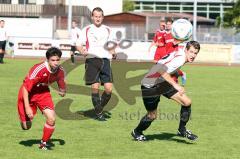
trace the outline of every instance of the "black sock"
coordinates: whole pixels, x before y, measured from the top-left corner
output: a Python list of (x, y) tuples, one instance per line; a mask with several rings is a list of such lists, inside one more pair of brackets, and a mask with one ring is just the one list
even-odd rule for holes
[(0, 53), (0, 63), (3, 63), (3, 59), (4, 55), (3, 53)]
[(186, 127), (185, 127), (187, 123), (189, 120), (191, 113), (191, 105), (189, 106), (183, 106), (181, 107), (180, 116), (179, 130), (186, 130)]
[(102, 107), (106, 106), (109, 101), (111, 97), (111, 93), (109, 94), (108, 94), (104, 91), (101, 97), (101, 105)]
[(71, 62), (74, 63), (75, 62), (74, 55), (71, 55)]
[(94, 107), (100, 106), (101, 102), (101, 101), (99, 93), (92, 93), (92, 103)]
[(153, 120), (154, 119), (150, 119), (146, 114), (141, 120), (137, 127), (135, 129), (137, 132), (142, 133), (142, 131), (146, 130), (151, 124)]

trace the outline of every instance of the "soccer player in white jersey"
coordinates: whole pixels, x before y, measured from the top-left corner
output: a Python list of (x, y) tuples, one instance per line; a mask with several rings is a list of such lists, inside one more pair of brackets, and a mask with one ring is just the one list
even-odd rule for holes
[(5, 52), (6, 41), (8, 37), (7, 36), (7, 32), (4, 26), (5, 25), (5, 21), (4, 20), (0, 20), (0, 64), (4, 63), (3, 62), (3, 60)]
[[(103, 108), (109, 101), (111, 97), (112, 89), (113, 78), (111, 69), (110, 60), (115, 52), (114, 48), (109, 49), (104, 46), (110, 41), (114, 41), (111, 29), (109, 27), (102, 24), (104, 18), (104, 14), (102, 8), (97, 7), (92, 10), (92, 23), (94, 24), (89, 25), (82, 29), (82, 34), (77, 44), (77, 48), (82, 54), (86, 56), (85, 67), (85, 81), (86, 85), (91, 85), (92, 91), (92, 101), (95, 111), (98, 120), (105, 121), (106, 119), (103, 113)], [(100, 98), (99, 89), (101, 84), (104, 85), (104, 91)]]
[(190, 140), (196, 140), (198, 137), (186, 129), (186, 125), (189, 120), (191, 113), (191, 100), (185, 93), (184, 88), (174, 81), (171, 77), (172, 74), (176, 73), (181, 66), (188, 62), (190, 63), (193, 62), (197, 55), (200, 50), (200, 44), (195, 41), (190, 41), (184, 46), (178, 46), (179, 48), (175, 51), (169, 54), (169, 56), (163, 59), (159, 60), (157, 64), (153, 66), (143, 79), (141, 83), (142, 96), (144, 105), (147, 111), (147, 113), (141, 120), (137, 127), (133, 130), (131, 134), (135, 140), (140, 141), (145, 141), (146, 137), (143, 135), (143, 131), (147, 129), (151, 124), (153, 120), (157, 118), (157, 108), (160, 101), (160, 96), (162, 95), (177, 102), (177, 103), (181, 104), (180, 121), (178, 131), (179, 136), (188, 138)]
[(74, 19), (72, 22), (71, 37), (71, 49), (70, 51), (71, 61), (74, 65), (75, 60), (74, 58), (74, 54), (76, 50), (76, 43), (79, 38), (81, 34), (81, 30), (78, 28), (77, 23)]

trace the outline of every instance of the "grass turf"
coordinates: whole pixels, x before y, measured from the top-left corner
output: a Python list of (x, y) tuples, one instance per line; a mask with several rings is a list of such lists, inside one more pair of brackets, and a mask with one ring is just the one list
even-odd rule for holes
[[(131, 90), (139, 90), (139, 85), (140, 81), (128, 91), (130, 93), (121, 94), (121, 85), (114, 89), (114, 94), (117, 96), (112, 100), (119, 100), (116, 107), (111, 110), (112, 115), (107, 122), (99, 122), (86, 117), (82, 121), (81, 111), (87, 110), (92, 108), (91, 104), (90, 90), (84, 86), (83, 76), (84, 74), (84, 68), (82, 64), (67, 75), (67, 83), (78, 86), (76, 92), (70, 90), (66, 97), (60, 98), (52, 88), (52, 93), (55, 104), (64, 99), (69, 99), (73, 101), (69, 109), (74, 114), (71, 118), (67, 118), (68, 114), (62, 115), (66, 110), (65, 106), (61, 104), (57, 105), (58, 115), (56, 125), (56, 129), (52, 138), (53, 151), (43, 151), (38, 149), (38, 143), (41, 137), (44, 119), (39, 111), (33, 122), (33, 127), (28, 131), (21, 130), (18, 119), (16, 105), (17, 95), (19, 87), (24, 77), (32, 65), (41, 61), (35, 60), (5, 59), (6, 63), (0, 66), (0, 70), (1, 74), (0, 79), (0, 103), (1, 107), (0, 116), (0, 121), (1, 125), (0, 130), (1, 141), (0, 158), (5, 159), (17, 158), (22, 159), (55, 158), (53, 159), (101, 158), (106, 159), (119, 158), (124, 159), (133, 158), (176, 158), (180, 159), (191, 158), (215, 158), (219, 159), (234, 158), (239, 158), (240, 154), (239, 150), (240, 146), (239, 131), (240, 133), (239, 102), (240, 86), (238, 82), (238, 77), (240, 70), (238, 67), (202, 66), (188, 65), (181, 68), (186, 72), (188, 78), (186, 88), (187, 93), (191, 98), (193, 102), (192, 107), (192, 116), (191, 120), (188, 124), (188, 128), (198, 135), (199, 139), (195, 142), (191, 142), (186, 139), (175, 136), (178, 125), (178, 115), (180, 108), (177, 104), (172, 101), (162, 98), (159, 107), (160, 116), (145, 133), (149, 141), (142, 143), (133, 141), (130, 133), (137, 124), (145, 112), (141, 97), (136, 97), (136, 103), (132, 102), (128, 103), (128, 97), (131, 97)], [(146, 69), (138, 71), (131, 71), (125, 76), (131, 78), (144, 73)], [(114, 69), (113, 74), (118, 74), (119, 69)], [(115, 83), (119, 81), (115, 79)]]

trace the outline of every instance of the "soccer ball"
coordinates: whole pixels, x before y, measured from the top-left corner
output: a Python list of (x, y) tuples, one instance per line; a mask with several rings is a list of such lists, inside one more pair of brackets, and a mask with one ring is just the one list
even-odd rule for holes
[(172, 25), (171, 33), (174, 38), (178, 40), (188, 40), (192, 35), (192, 28), (193, 28), (191, 23), (188, 20), (184, 19), (179, 19), (175, 21), (174, 21)]

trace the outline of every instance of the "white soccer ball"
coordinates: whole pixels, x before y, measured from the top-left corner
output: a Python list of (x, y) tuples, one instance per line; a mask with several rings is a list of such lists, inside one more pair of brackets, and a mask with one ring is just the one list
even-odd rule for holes
[(171, 33), (174, 38), (180, 40), (188, 40), (192, 35), (192, 29), (193, 29), (192, 25), (188, 20), (184, 19), (179, 19), (175, 21), (174, 21), (172, 25)]

